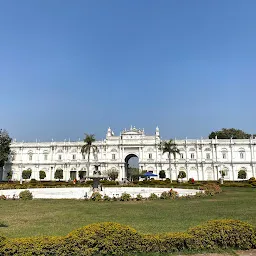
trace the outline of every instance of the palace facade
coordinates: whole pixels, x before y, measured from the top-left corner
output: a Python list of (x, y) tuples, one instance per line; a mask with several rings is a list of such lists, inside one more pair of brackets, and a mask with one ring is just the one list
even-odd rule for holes
[(171, 155), (171, 170), (169, 170), (169, 162), (167, 153), (163, 154), (159, 149), (159, 145), (161, 141), (160, 136), (159, 128), (157, 127), (154, 135), (146, 135), (143, 130), (132, 127), (130, 129), (122, 131), (119, 136), (115, 136), (112, 130), (109, 128), (106, 135), (106, 139), (100, 141), (96, 141), (95, 144), (98, 148), (98, 153), (94, 154), (90, 153), (90, 169), (88, 174), (87, 167), (87, 156), (81, 154), (81, 147), (85, 143), (81, 141), (73, 142), (69, 141), (59, 142), (13, 142), (11, 145), (12, 154), (3, 169), (0, 179), (6, 180), (8, 171), (12, 170), (12, 180), (20, 180), (22, 171), (30, 169), (32, 172), (31, 178), (39, 180), (39, 171), (44, 170), (46, 174), (45, 180), (54, 180), (54, 174), (57, 169), (63, 169), (63, 179), (67, 181), (74, 178), (79, 179), (79, 171), (83, 172), (86, 177), (91, 176), (96, 168), (104, 174), (111, 170), (119, 172), (118, 180), (125, 180), (127, 177), (127, 170), (128, 162), (131, 157), (137, 157), (140, 170), (153, 172), (158, 175), (160, 170), (165, 170), (167, 178), (177, 179), (179, 171), (184, 171), (187, 175), (186, 179), (193, 178), (196, 180), (219, 180), (221, 171), (225, 172), (224, 180), (238, 180), (238, 174), (239, 170), (245, 170), (247, 174), (247, 178), (255, 177), (256, 157), (256, 139), (253, 138), (240, 140), (236, 139), (194, 139), (174, 140), (181, 153), (175, 159)]

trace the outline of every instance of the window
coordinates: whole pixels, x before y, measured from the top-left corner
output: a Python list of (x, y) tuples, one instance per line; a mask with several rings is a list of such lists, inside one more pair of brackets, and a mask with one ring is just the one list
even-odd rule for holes
[(207, 153), (206, 155), (206, 159), (210, 159), (210, 153)]
[(244, 159), (244, 153), (242, 152), (240, 152), (240, 159)]
[(112, 160), (113, 160), (117, 159), (115, 158), (115, 154), (112, 154)]
[(76, 159), (76, 155), (74, 153), (72, 156), (73, 161), (74, 160)]
[(184, 157), (183, 153), (180, 153), (180, 158), (183, 159), (184, 159)]
[(61, 160), (62, 159), (61, 155), (58, 155), (58, 159)]
[(83, 153), (82, 158), (84, 161), (85, 159), (85, 155)]
[(32, 161), (32, 154), (29, 154), (29, 161)]
[(12, 160), (15, 161), (16, 157), (16, 155), (14, 153), (12, 156)]
[(149, 153), (149, 159), (152, 159), (152, 153)]
[(44, 160), (47, 160), (48, 157), (46, 153), (44, 156)]
[(226, 153), (222, 153), (222, 158), (224, 159), (228, 158), (227, 157)]
[(194, 153), (191, 153), (191, 159), (194, 159), (195, 157)]

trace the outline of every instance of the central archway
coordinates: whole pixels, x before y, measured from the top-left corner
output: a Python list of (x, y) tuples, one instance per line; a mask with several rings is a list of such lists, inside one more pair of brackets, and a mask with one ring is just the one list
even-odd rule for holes
[(135, 178), (133, 177), (137, 175), (135, 174), (139, 174), (139, 159), (137, 155), (133, 154), (130, 154), (125, 157), (125, 175), (128, 180), (131, 181)]

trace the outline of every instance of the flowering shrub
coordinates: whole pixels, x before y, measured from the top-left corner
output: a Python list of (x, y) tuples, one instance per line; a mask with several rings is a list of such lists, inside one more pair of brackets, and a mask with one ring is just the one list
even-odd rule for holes
[(148, 199), (150, 200), (154, 200), (158, 199), (158, 197), (155, 193), (151, 193)]
[(217, 194), (222, 192), (222, 191), (219, 185), (218, 185), (214, 183), (208, 183), (200, 187), (201, 190), (204, 190), (206, 195), (212, 195)]
[(120, 200), (121, 201), (129, 201), (131, 199), (131, 195), (125, 192), (121, 195)]
[(102, 195), (98, 192), (93, 192), (93, 193), (90, 199), (93, 201), (101, 201), (102, 199)]
[(32, 200), (33, 198), (33, 197), (32, 193), (28, 190), (23, 190), (25, 191), (20, 192), (19, 197), (21, 200)]

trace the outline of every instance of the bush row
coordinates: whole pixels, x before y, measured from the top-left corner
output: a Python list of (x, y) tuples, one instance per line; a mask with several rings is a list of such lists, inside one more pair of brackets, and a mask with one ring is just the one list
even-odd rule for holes
[(15, 255), (88, 255), (130, 255), (136, 253), (147, 253), (154, 252), (161, 253), (180, 252), (186, 250), (192, 251), (211, 250), (220, 248), (247, 249), (256, 248), (256, 231), (254, 227), (244, 222), (236, 220), (215, 220), (207, 222), (202, 225), (190, 229), (186, 232), (145, 235), (141, 234), (134, 229), (128, 226), (115, 223), (108, 222), (93, 224), (84, 227), (73, 231), (65, 237), (42, 237), (30, 238), (8, 239), (0, 236), (0, 255), (10, 256)]

